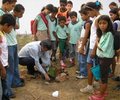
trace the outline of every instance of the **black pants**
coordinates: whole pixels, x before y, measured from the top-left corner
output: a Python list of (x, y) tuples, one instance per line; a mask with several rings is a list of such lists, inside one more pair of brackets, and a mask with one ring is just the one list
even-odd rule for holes
[[(25, 66), (27, 66), (28, 72), (28, 74), (34, 75), (35, 71), (34, 67), (35, 65), (35, 60), (33, 58), (29, 57), (21, 57), (23, 58), (19, 58), (19, 64)], [(40, 64), (42, 64), (41, 57), (39, 60)]]

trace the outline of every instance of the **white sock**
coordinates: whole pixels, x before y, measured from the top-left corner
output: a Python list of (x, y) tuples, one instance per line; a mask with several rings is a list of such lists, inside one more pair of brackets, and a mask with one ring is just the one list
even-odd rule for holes
[(94, 87), (91, 85), (87, 85), (88, 88), (91, 89)]

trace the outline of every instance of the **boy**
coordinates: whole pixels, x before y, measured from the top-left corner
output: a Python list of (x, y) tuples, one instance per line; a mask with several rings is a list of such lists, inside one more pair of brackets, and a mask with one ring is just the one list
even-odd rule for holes
[(14, 87), (12, 86), (16, 87), (20, 87), (24, 86), (24, 82), (22, 78), (21, 80), (19, 73), (18, 64), (19, 63), (18, 60), (17, 40), (16, 36), (17, 34), (16, 29), (19, 29), (19, 18), (20, 18), (22, 17), (25, 10), (23, 6), (20, 4), (19, 4), (15, 5), (15, 6), (12, 13), (13, 16), (16, 20), (16, 24), (14, 28), (10, 33), (6, 35), (8, 48), (8, 59), (9, 67), (7, 69), (7, 79), (8, 91), (8, 95), (11, 96), (15, 94), (12, 92), (11, 86)]
[(69, 47), (70, 53), (69, 51), (70, 55), (70, 62), (72, 66), (75, 65), (76, 51), (76, 44), (79, 38), (80, 38), (81, 28), (82, 25), (81, 24), (78, 20), (77, 22), (77, 13), (75, 11), (71, 11), (73, 12), (70, 12), (70, 15), (69, 13), (71, 21), (68, 26), (69, 32)]
[(2, 7), (0, 9), (0, 16), (1, 16), (6, 13), (7, 13), (13, 9), (17, 1), (18, 0), (2, 0)]
[(55, 17), (58, 11), (57, 7), (54, 7), (52, 13), (51, 12), (51, 16), (48, 17), (48, 21), (49, 29), (50, 37), (52, 44), (52, 51), (51, 60), (54, 61), (56, 60), (56, 56), (57, 46), (58, 39), (57, 41), (57, 36), (54, 32), (56, 28), (57, 24), (57, 18)]
[(57, 34), (57, 38), (59, 42), (58, 41), (60, 52), (60, 64), (62, 69), (65, 69), (66, 65), (64, 61), (65, 61), (66, 47), (67, 39), (68, 35), (67, 37), (68, 31), (68, 30), (65, 24), (66, 22), (66, 18), (64, 16), (60, 16), (62, 17), (59, 17), (58, 22), (59, 20), (59, 23), (56, 28), (55, 33)]
[[(2, 69), (5, 69), (4, 72), (8, 66), (8, 52), (7, 41), (5, 35), (5, 33), (10, 33), (12, 29), (13, 28), (14, 28), (16, 22), (15, 21), (14, 17), (12, 15), (8, 14), (4, 14), (1, 18), (0, 25), (0, 61), (1, 61), (4, 68)], [(7, 89), (7, 85), (6, 78), (4, 78), (2, 79), (2, 83), (3, 93), (2, 100), (9, 100), (9, 96), (7, 92), (8, 92)]]

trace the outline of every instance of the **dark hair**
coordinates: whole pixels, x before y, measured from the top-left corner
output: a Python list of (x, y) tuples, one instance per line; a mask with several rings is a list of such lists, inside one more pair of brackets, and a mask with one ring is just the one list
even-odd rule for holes
[(48, 4), (48, 6), (47, 4), (45, 8), (49, 10), (51, 13), (53, 11), (53, 7), (55, 7), (51, 4)]
[(109, 5), (110, 7), (110, 5), (118, 7), (117, 3), (113, 2), (112, 1)]
[(66, 23), (66, 17), (64, 16), (60, 16), (58, 19), (59, 22), (64, 20)]
[(58, 8), (57, 7), (53, 7), (53, 11), (51, 12), (56, 13), (58, 12)]
[(12, 3), (17, 2), (17, 0), (2, 0), (2, 4), (7, 3), (7, 2), (11, 4)]
[(80, 7), (81, 9), (85, 7), (86, 4), (82, 4)]
[[(98, 25), (100, 21), (103, 20), (107, 21), (108, 22), (108, 26), (106, 30), (106, 32), (111, 32), (114, 36), (114, 31), (112, 22), (109, 16), (107, 15), (101, 15), (98, 19)], [(102, 32), (98, 26), (97, 31), (97, 36), (100, 37), (102, 36)]]
[(67, 4), (67, 0), (60, 0), (60, 4), (61, 3)]
[(71, 17), (73, 16), (77, 17), (77, 12), (73, 11), (69, 13), (70, 18)]
[(117, 15), (117, 19), (114, 20), (120, 20), (118, 12), (118, 8), (112, 8), (109, 12), (109, 13), (113, 13), (113, 14)]
[(15, 18), (10, 14), (4, 14), (3, 16), (2, 14), (0, 21), (0, 25), (8, 24), (8, 26), (15, 26), (16, 22)]
[(67, 4), (69, 4), (73, 5), (73, 2), (72, 1), (68, 1)]
[(48, 49), (49, 50), (53, 49), (52, 48), (52, 45), (50, 40), (48, 39), (42, 41), (41, 40), (40, 45)]
[(25, 10), (24, 6), (20, 4), (16, 4), (13, 11), (20, 12)]
[(88, 14), (87, 10), (83, 7), (79, 12), (80, 13), (85, 15), (89, 15)]
[(99, 11), (102, 7), (101, 3), (98, 1), (94, 2), (88, 2), (85, 6), (86, 10), (91, 10), (95, 9), (95, 10)]

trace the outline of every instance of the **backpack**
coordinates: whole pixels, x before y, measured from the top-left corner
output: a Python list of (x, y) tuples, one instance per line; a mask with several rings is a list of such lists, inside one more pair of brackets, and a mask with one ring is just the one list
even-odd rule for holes
[[(44, 14), (42, 13), (40, 13), (39, 16), (41, 16), (41, 17), (47, 28), (48, 28), (48, 22)], [(30, 22), (31, 26), (31, 32), (33, 35), (33, 24), (35, 21), (36, 20), (31, 20), (31, 24)], [(35, 32), (36, 34), (37, 31), (37, 27), (36, 25)]]
[(115, 31), (114, 34), (114, 50), (116, 50), (120, 49), (120, 31)]

